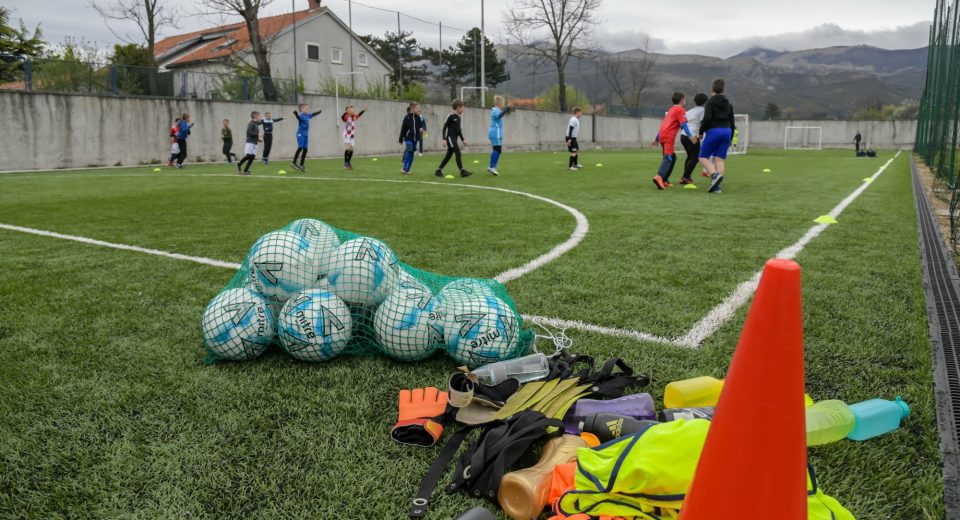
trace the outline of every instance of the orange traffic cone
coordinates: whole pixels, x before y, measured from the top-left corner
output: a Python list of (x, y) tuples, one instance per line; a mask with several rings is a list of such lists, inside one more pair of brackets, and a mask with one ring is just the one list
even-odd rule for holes
[(800, 266), (791, 260), (774, 259), (767, 262), (729, 370), (694, 478), (681, 510), (680, 520), (723, 520), (728, 519), (807, 520), (806, 445), (804, 407), (803, 329)]

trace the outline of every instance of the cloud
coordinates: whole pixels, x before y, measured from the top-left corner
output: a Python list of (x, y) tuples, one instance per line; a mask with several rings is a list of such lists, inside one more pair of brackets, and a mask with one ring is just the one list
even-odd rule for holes
[(780, 51), (790, 51), (837, 46), (865, 44), (886, 49), (912, 49), (926, 46), (928, 42), (930, 22), (919, 22), (894, 28), (871, 31), (845, 29), (836, 24), (828, 23), (803, 31), (769, 36), (759, 36), (736, 39), (726, 39), (700, 42), (666, 41), (664, 52), (675, 54), (683, 54), (688, 53), (724, 57), (735, 55), (751, 47), (762, 47)]

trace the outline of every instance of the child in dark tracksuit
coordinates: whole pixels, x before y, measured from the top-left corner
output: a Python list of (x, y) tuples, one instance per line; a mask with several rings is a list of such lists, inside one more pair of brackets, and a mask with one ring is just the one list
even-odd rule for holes
[(444, 158), (435, 173), (439, 177), (444, 177), (443, 168), (447, 165), (451, 158), (455, 156), (457, 167), (459, 168), (461, 177), (468, 177), (473, 173), (463, 168), (461, 150), (458, 143), (461, 141), (466, 145), (461, 126), (462, 121), (461, 117), (464, 111), (464, 103), (460, 100), (455, 100), (452, 105), (453, 112), (448, 117), (442, 129), (442, 133), (447, 150)]
[(234, 158), (236, 158), (236, 154), (232, 153), (232, 148), (233, 142), (232, 131), (229, 125), (229, 119), (223, 119), (223, 127), (221, 131), (221, 138), (223, 142), (222, 152), (226, 157), (228, 164), (232, 163)]
[[(245, 141), (244, 150), (244, 157), (237, 165), (237, 170), (240, 175), (250, 175), (250, 168), (255, 159), (257, 152), (258, 144), (260, 140), (260, 132), (261, 120), (259, 112), (255, 111), (251, 113), (251, 120), (248, 124)], [(246, 163), (246, 167), (242, 166)]]
[(421, 125), (420, 112), (421, 109), (419, 104), (414, 102), (410, 104), (408, 114), (404, 117), (399, 138), (399, 142), (405, 145), (403, 160), (402, 174), (409, 175), (416, 152), (416, 147), (417, 139), (423, 134), (423, 129)]

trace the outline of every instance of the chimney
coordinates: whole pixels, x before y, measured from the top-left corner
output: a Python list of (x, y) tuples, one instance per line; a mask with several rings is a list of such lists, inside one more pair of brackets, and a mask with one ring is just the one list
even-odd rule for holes
[(308, 0), (309, 10), (313, 10), (318, 9), (321, 7), (321, 0)]

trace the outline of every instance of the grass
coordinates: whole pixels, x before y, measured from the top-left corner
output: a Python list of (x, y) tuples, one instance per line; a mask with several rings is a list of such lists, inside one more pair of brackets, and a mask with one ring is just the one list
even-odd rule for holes
[[(0, 230), (0, 353), (0, 517), (249, 518), (400, 518), (436, 451), (401, 447), (389, 439), (398, 389), (444, 384), (454, 364), (442, 358), (406, 366), (375, 357), (342, 358), (322, 365), (300, 364), (274, 352), (252, 363), (203, 366), (198, 327), (199, 313), (233, 274), (223, 269)], [(708, 196), (705, 189), (656, 192), (649, 180), (660, 158), (645, 152), (586, 152), (587, 170), (567, 173), (563, 153), (506, 154), (500, 179), (488, 175), (466, 155), (475, 177), (448, 181), (429, 176), (437, 157), (418, 158), (412, 179), (401, 178), (395, 159), (357, 159), (354, 173), (342, 173), (333, 161), (311, 161), (305, 180), (275, 175), (282, 166), (255, 166), (254, 178), (207, 175), (231, 171), (215, 164), (190, 166), (184, 173), (148, 168), (4, 175), (0, 179), (0, 222), (237, 262), (258, 235), (306, 215), (387, 241), (407, 263), (439, 273), (490, 277), (540, 255), (569, 236), (574, 219), (559, 208), (516, 195), (459, 188), (459, 184), (496, 186), (547, 196), (581, 210), (590, 220), (590, 234), (568, 255), (506, 286), (523, 312), (679, 336), (778, 251), (793, 242), (883, 163), (849, 158), (850, 153), (759, 151), (731, 160), (723, 195)], [(902, 395), (914, 412), (898, 432), (863, 443), (845, 442), (809, 450), (822, 486), (861, 519), (943, 517), (942, 490), (921, 277), (907, 157), (901, 156), (832, 226), (797, 258), (804, 269), (807, 386), (815, 399), (859, 400)], [(618, 355), (654, 378), (649, 390), (659, 402), (666, 382), (694, 375), (724, 375), (746, 313), (744, 308), (697, 351), (573, 331), (574, 350), (600, 357)], [(437, 501), (430, 518), (451, 518), (480, 501), (446, 495)], [(444, 184), (356, 182), (350, 179), (438, 181)]]

